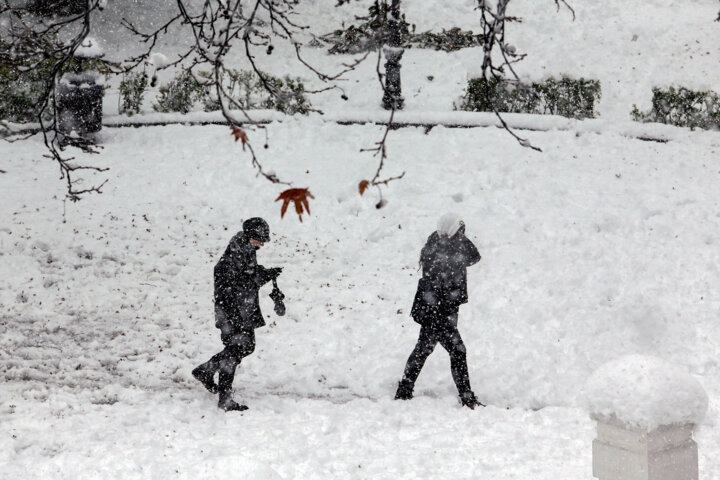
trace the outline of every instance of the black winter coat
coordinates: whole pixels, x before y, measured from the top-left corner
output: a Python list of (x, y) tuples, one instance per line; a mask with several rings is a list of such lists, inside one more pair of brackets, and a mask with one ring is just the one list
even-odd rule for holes
[(411, 312), (412, 316), (417, 323), (424, 325), (432, 321), (436, 321), (456, 311), (460, 304), (468, 303), (467, 282), (467, 273), (466, 268), (478, 262), (482, 258), (474, 244), (462, 234), (458, 234), (452, 237), (441, 236), (435, 231), (428, 239), (421, 252), (420, 262), (423, 274), (418, 283), (418, 287)]
[(266, 268), (257, 264), (256, 248), (251, 245), (248, 238), (241, 232), (234, 236), (223, 255), (214, 268), (214, 297), (216, 309), (220, 309), (223, 315), (216, 315), (216, 327), (221, 328), (217, 323), (229, 321), (234, 328), (248, 330), (265, 326), (259, 303), (259, 287), (272, 280)]

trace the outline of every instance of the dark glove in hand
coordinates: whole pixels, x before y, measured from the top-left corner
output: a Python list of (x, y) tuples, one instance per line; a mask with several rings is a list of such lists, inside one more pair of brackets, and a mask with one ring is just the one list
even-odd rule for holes
[(273, 280), (277, 279), (282, 271), (282, 268), (278, 267), (274, 267), (276, 268), (271, 268), (267, 270), (268, 277), (272, 280)]

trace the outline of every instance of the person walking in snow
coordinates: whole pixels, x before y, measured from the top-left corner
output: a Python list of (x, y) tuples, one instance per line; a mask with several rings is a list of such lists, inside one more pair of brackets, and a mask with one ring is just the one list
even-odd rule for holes
[[(243, 358), (253, 353), (255, 346), (255, 329), (265, 325), (259, 303), (259, 288), (268, 282), (276, 280), (282, 270), (281, 268), (266, 268), (257, 264), (256, 251), (270, 240), (268, 224), (261, 218), (256, 217), (246, 220), (243, 224), (243, 230), (234, 236), (214, 269), (215, 326), (220, 329), (221, 342), (226, 346), (223, 350), (193, 370), (191, 374), (212, 393), (218, 393), (218, 407), (226, 411), (247, 410), (247, 406), (236, 403), (232, 398), (231, 390), (236, 368)], [(219, 372), (217, 385), (214, 380), (215, 372)]]
[(462, 405), (473, 409), (479, 405), (484, 406), (476, 398), (471, 388), (466, 357), (466, 349), (457, 327), (459, 306), (468, 302), (466, 268), (479, 262), (481, 257), (476, 247), (465, 235), (465, 224), (457, 215), (447, 214), (439, 220), (437, 230), (431, 234), (421, 252), (420, 263), (422, 271), (411, 312), (412, 317), (421, 327), (418, 341), (406, 364), (403, 377), (398, 386), (395, 399), (408, 400), (412, 398), (414, 385), (427, 359), (439, 342), (449, 354), (453, 379), (457, 387)]

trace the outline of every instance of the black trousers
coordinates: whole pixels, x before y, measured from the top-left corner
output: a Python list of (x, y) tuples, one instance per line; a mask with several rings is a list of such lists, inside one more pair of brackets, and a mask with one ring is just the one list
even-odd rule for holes
[(460, 395), (471, 393), (471, 389), (466, 356), (466, 348), (457, 328), (457, 310), (434, 320), (422, 326), (417, 343), (407, 362), (404, 373), (403, 381), (413, 386), (417, 379), (427, 359), (438, 343), (449, 353), (450, 357), (452, 377)]
[(236, 329), (228, 324), (221, 329), (221, 339), (226, 348), (212, 357), (208, 361), (201, 365), (201, 369), (208, 372), (219, 372), (218, 386), (220, 392), (228, 392), (231, 390), (236, 368), (241, 362), (243, 358), (253, 353), (255, 348), (255, 335), (253, 329)]

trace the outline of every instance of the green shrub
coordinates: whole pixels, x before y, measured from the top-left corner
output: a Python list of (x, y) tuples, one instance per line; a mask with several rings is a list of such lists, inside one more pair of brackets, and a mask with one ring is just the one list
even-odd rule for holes
[(36, 13), (43, 15), (53, 16), (58, 15), (62, 16), (82, 14), (87, 6), (86, 2), (83, 0), (35, 0), (30, 3), (30, 9)]
[(32, 74), (24, 75), (17, 75), (8, 72), (4, 68), (0, 67), (0, 89), (3, 93), (0, 97), (0, 119), (16, 122), (28, 122), (37, 120), (37, 108), (39, 108), (41, 97), (43, 93), (44, 85), (41, 78), (37, 75)]
[(31, 50), (44, 51), (52, 46), (49, 42), (29, 39), (17, 47), (11, 45), (0, 38), (0, 93), (0, 119), (15, 122), (23, 122), (36, 121), (37, 112), (46, 84), (42, 79), (50, 77), (51, 65), (47, 62), (40, 61), (35, 68), (29, 68), (40, 59), (33, 56)]
[(159, 90), (160, 94), (155, 104), (153, 104), (153, 109), (158, 112), (176, 112), (187, 113), (191, 111), (198, 101), (201, 101), (206, 93), (204, 88), (189, 71), (183, 71), (179, 73), (166, 85), (161, 86)]
[[(375, 50), (385, 43), (385, 39), (388, 35), (386, 20), (389, 14), (389, 6), (384, 2), (376, 2), (368, 9), (368, 15), (364, 17), (355, 17), (363, 22), (358, 25), (352, 25), (345, 29), (338, 29), (320, 39), (331, 45), (328, 53), (335, 54), (353, 54)], [(409, 26), (403, 14), (401, 21), (401, 37), (404, 44), (409, 36)]]
[[(281, 78), (267, 76), (266, 80), (273, 93), (272, 95), (268, 93), (266, 98), (262, 104), (264, 108), (273, 109), (291, 115), (298, 113), (303, 114), (307, 114), (311, 107), (305, 95), (305, 88), (300, 78), (293, 78), (287, 75)], [(263, 88), (261, 84), (260, 88)]]
[[(244, 109), (260, 108), (261, 98), (261, 90), (257, 87), (258, 78), (254, 71), (250, 71), (228, 70), (222, 82), (223, 89), (228, 95), (238, 105), (228, 105), (232, 108), (238, 108), (238, 106)], [(216, 93), (214, 87), (209, 87), (203, 99), (203, 109), (206, 111), (216, 111), (222, 109)], [(212, 80), (212, 74), (208, 72), (200, 72), (199, 76), (208, 80)]]
[[(379, 48), (385, 43), (388, 36), (387, 27), (388, 9), (384, 3), (378, 3), (371, 6), (366, 17), (356, 17), (363, 22), (358, 25), (352, 25), (344, 29), (339, 29), (320, 38), (330, 46), (329, 54), (353, 54), (375, 50)], [(407, 23), (403, 14), (401, 21), (401, 40), (404, 48), (419, 48), (439, 50), (450, 52), (465, 48), (482, 45), (481, 36), (475, 34), (471, 31), (465, 31), (456, 27), (436, 33), (431, 32), (415, 33), (415, 26)]]
[(128, 73), (122, 80), (119, 87), (121, 103), (119, 110), (121, 114), (125, 114), (129, 116), (140, 113), (144, 97), (148, 83), (148, 75), (143, 71), (142, 73)]
[(457, 27), (454, 27), (448, 30), (443, 29), (440, 33), (426, 32), (418, 34), (411, 33), (408, 40), (408, 48), (414, 47), (418, 48), (439, 50), (449, 52), (456, 51), (465, 48), (480, 46), (482, 45), (482, 40), (481, 35), (478, 35), (471, 31), (464, 31)]
[[(306, 114), (311, 110), (311, 105), (305, 94), (305, 87), (300, 78), (285, 76), (281, 78), (273, 76), (263, 72), (262, 74), (266, 81), (267, 88), (255, 71), (248, 71), (228, 70), (223, 80), (223, 89), (236, 104), (229, 107), (232, 108), (254, 109), (259, 108), (274, 109), (290, 115), (298, 113)], [(213, 86), (205, 94), (203, 98), (203, 107), (205, 111), (215, 111), (221, 108)], [(211, 79), (211, 74), (203, 71), (200, 76), (207, 79)], [(274, 93), (269, 93), (268, 88)]]
[(710, 129), (720, 129), (720, 97), (715, 91), (695, 91), (682, 87), (670, 87), (666, 89), (653, 88), (652, 108), (647, 112), (641, 112), (635, 104), (630, 114), (633, 120), (643, 122), (658, 122), (683, 127)]
[(551, 77), (541, 82), (534, 82), (529, 84), (503, 79), (492, 78), (488, 80), (481, 78), (470, 79), (464, 95), (456, 108), (468, 111), (495, 111), (513, 113), (552, 114), (576, 119), (591, 118), (596, 117), (595, 106), (601, 96), (601, 86), (599, 80), (573, 79), (564, 76), (559, 80)]

